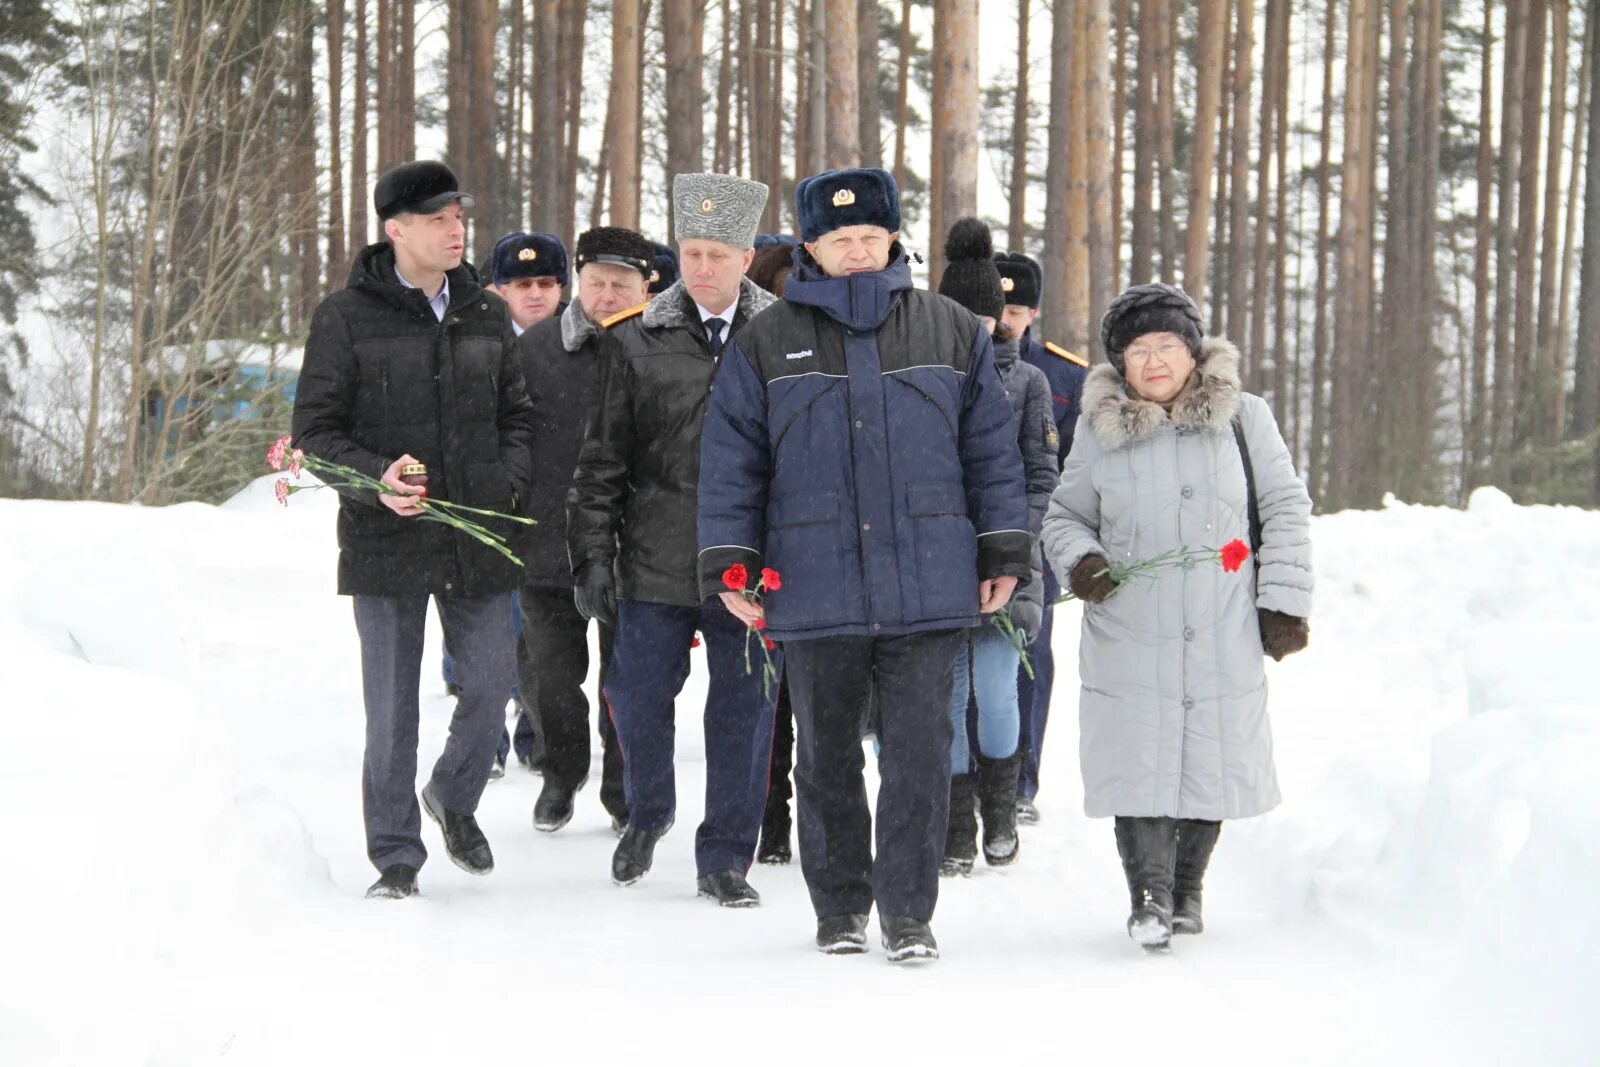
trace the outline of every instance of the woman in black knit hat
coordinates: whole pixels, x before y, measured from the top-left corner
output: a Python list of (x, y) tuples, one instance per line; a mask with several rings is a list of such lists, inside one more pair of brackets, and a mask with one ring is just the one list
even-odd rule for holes
[[(1202, 337), (1200, 312), (1186, 293), (1169, 285), (1133, 286), (1110, 304), (1100, 326), (1109, 364), (1092, 368), (1084, 386), (1080, 426), (1044, 523), (1044, 545), (1053, 566), (1084, 604), (1081, 641), (1080, 754), (1087, 815), (1111, 818), (1132, 901), (1127, 933), (1147, 949), (1166, 949), (1173, 933), (1200, 933), (1202, 879), (1223, 820), (1262, 814), (1280, 801), (1267, 716), (1263, 655), (1281, 658), (1306, 646), (1312, 585), (1309, 542), (1310, 500), (1264, 400), (1241, 392), (1238, 351), (1224, 339)], [(1196, 558), (1119, 586), (1111, 568), (1185, 549), (1216, 549), (1249, 539), (1224, 567)]]
[[(1010, 864), (1018, 854), (1015, 799), (1021, 757), (1018, 747), (1020, 719), (1018, 685), (1019, 651), (1010, 638), (989, 619), (969, 633), (956, 662), (952, 700), (951, 800), (942, 874), (970, 874), (976, 857), (977, 810), (982, 812), (984, 860), (992, 865)], [(951, 229), (945, 241), (945, 269), (937, 290), (978, 316), (994, 340), (995, 365), (1012, 403), (1025, 470), (1030, 532), (1037, 537), (1056, 474), (1058, 436), (1052, 416), (1049, 384), (1044, 372), (1019, 358), (1019, 338), (999, 321), (1005, 301), (988, 226), (975, 218), (962, 218)], [(1007, 610), (1016, 628), (1030, 637), (1038, 632), (1043, 615), (1041, 562), (1036, 548), (1033, 581), (1018, 590)], [(976, 774), (967, 729), (969, 695), (976, 696)]]

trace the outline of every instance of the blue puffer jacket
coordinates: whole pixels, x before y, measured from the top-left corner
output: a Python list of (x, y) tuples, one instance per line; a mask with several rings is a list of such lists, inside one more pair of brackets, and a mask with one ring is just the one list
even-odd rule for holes
[(781, 571), (782, 587), (766, 599), (769, 634), (779, 641), (845, 635), (882, 636), (977, 625), (979, 580), (1007, 576), (1029, 581), (1031, 539), (1023, 467), (1012, 408), (995, 368), (990, 337), (976, 317), (942, 296), (914, 289), (905, 255), (897, 245), (886, 270), (827, 278), (800, 249), (784, 297), (738, 333), (719, 369), (702, 435), (698, 522), (701, 594), (709, 598), (723, 590), (722, 574), (733, 562), (746, 564), (753, 584), (762, 564)]

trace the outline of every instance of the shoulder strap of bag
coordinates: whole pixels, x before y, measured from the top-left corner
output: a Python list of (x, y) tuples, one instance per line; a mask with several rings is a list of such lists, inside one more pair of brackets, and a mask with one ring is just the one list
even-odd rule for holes
[(1250, 547), (1253, 554), (1259, 552), (1262, 542), (1262, 527), (1256, 491), (1253, 467), (1240, 416), (1236, 414), (1231, 421), (1231, 427), (1242, 461), (1246, 485)]

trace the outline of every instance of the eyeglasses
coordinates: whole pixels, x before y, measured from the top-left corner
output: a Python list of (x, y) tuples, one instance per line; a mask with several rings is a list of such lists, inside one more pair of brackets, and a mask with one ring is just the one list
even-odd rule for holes
[(1124, 351), (1125, 363), (1142, 365), (1153, 357), (1157, 357), (1165, 364), (1169, 364), (1188, 353), (1188, 346), (1182, 342), (1172, 341), (1153, 347), (1132, 347)]

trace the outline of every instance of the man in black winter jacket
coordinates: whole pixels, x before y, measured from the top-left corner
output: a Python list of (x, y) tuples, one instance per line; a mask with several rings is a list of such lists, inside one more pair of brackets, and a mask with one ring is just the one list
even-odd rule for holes
[[(313, 318), (297, 393), (292, 435), (303, 451), (381, 480), (388, 492), (340, 489), (338, 592), (352, 596), (361, 646), (366, 732), (362, 795), (369, 858), (382, 874), (368, 896), (400, 899), (416, 892), (416, 873), (426, 858), (415, 789), (419, 674), (428, 597), (436, 598), (463, 686), (445, 746), (421, 795), (422, 807), (441, 828), (450, 858), (469, 873), (486, 874), (493, 868), (492, 853), (473, 815), (489, 776), (515, 673), (509, 595), (520, 583), (520, 569), (503, 555), (443, 523), (422, 520), (421, 495), (501, 513), (518, 514), (532, 487), (532, 418), (507, 308), (463, 262), (462, 206), (472, 204), (443, 164), (411, 161), (381, 175), (373, 199), (387, 239), (358, 252), (346, 289), (323, 300)], [(426, 489), (400, 480), (403, 467), (426, 464)], [(490, 519), (489, 528), (510, 537), (512, 523)]]
[[(520, 335), (519, 352), (535, 415), (535, 486), (529, 513), (537, 522), (523, 539), (524, 579), (520, 596), (523, 624), (518, 668), (525, 702), (533, 709), (545, 743), (544, 780), (534, 811), (535, 828), (550, 833), (572, 818), (575, 794), (589, 774), (591, 751), (588, 701), (582, 689), (589, 668), (588, 619), (577, 609), (566, 541), (566, 500), (590, 417), (598, 400), (604, 324), (616, 315), (644, 303), (654, 247), (633, 230), (601, 226), (580, 235), (576, 248), (578, 294), (560, 313), (532, 326)], [(611, 717), (602, 710), (598, 716), (603, 756), (600, 799), (619, 834), (627, 821), (623, 761)], [(601, 682), (604, 686), (613, 640), (613, 626), (600, 623)]]
[(697, 890), (727, 907), (753, 906), (760, 898), (744, 878), (754, 856), (765, 801), (775, 693), (765, 692), (762, 670), (746, 670), (746, 641), (758, 640), (719, 602), (702, 605), (696, 578), (696, 518), (701, 426), (713, 377), (727, 341), (773, 298), (743, 278), (767, 190), (762, 184), (715, 173), (676, 175), (673, 194), (681, 278), (637, 315), (608, 330), (604, 394), (579, 462), (569, 503), (569, 539), (580, 610), (602, 621), (616, 618), (616, 644), (604, 689), (624, 748), (629, 823), (613, 857), (612, 878), (618, 885), (631, 885), (649, 872), (656, 843), (675, 820), (674, 701), (690, 672), (690, 647), (697, 629), (704, 635), (710, 680), (704, 716), (706, 771), (705, 817), (696, 835)]

